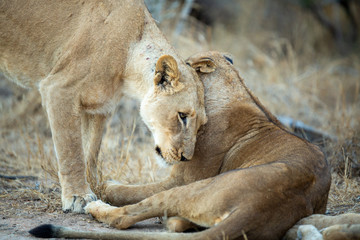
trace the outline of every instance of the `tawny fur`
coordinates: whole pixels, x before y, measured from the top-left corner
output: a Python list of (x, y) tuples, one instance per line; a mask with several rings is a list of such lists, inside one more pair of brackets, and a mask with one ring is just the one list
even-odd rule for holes
[(119, 229), (125, 229), (137, 222), (148, 218), (162, 216), (179, 217), (179, 221), (190, 222), (209, 229), (202, 232), (189, 235), (189, 239), (242, 239), (243, 233), (250, 239), (279, 239), (299, 220), (312, 214), (325, 212), (329, 188), (331, 180), (329, 167), (323, 154), (318, 147), (287, 132), (248, 89), (236, 70), (225, 58), (223, 54), (216, 52), (199, 53), (189, 58), (188, 63), (197, 70), (205, 89), (205, 105), (208, 118), (208, 123), (202, 127), (198, 135), (194, 156), (192, 160), (174, 165), (170, 177), (166, 181), (142, 186), (128, 186), (112, 183), (105, 184), (103, 196), (114, 205), (134, 204), (118, 208), (110, 206), (99, 201), (88, 205), (86, 210), (97, 219)]
[[(106, 117), (116, 106), (122, 95), (127, 94), (141, 101), (140, 115), (154, 135), (156, 145), (161, 150), (163, 159), (171, 164), (184, 158), (191, 159), (193, 155), (197, 132), (200, 126), (206, 122), (205, 110), (203, 104), (203, 88), (195, 72), (181, 60), (160, 31), (141, 0), (69, 1), (55, 1), (35, 0), (25, 1), (9, 0), (0, 2), (0, 69), (6, 77), (25, 87), (34, 87), (39, 89), (42, 99), (42, 103), (47, 112), (59, 166), (59, 177), (62, 189), (62, 206), (64, 211), (82, 212), (86, 203), (96, 199), (86, 179), (85, 162), (91, 166), (92, 171), (96, 171), (95, 163), (99, 151), (104, 124)], [(185, 125), (179, 118), (179, 112), (190, 115)], [(155, 81), (156, 76), (166, 81)]]

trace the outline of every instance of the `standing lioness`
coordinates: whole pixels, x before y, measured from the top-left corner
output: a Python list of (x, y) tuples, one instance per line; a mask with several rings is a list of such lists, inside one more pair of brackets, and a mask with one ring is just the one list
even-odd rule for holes
[(43, 0), (23, 1), (10, 0), (0, 2), (0, 70), (10, 79), (23, 86), (38, 88), (41, 94), (43, 105), (47, 111), (59, 166), (59, 176), (62, 189), (62, 205), (64, 211), (82, 212), (86, 203), (96, 199), (86, 180), (85, 161), (94, 162), (97, 157), (100, 146), (105, 118), (114, 108), (123, 94), (130, 95), (141, 100), (140, 114), (154, 136), (157, 154), (167, 162), (171, 163), (192, 158), (198, 129), (207, 121), (203, 104), (203, 88), (195, 72), (181, 60), (157, 27), (141, 0), (76, 1), (47, 1)]

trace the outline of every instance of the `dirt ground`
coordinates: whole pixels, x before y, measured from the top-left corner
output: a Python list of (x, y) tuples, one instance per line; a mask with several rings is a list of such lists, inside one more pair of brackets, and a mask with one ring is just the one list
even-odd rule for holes
[[(27, 180), (22, 182), (23, 186), (26, 185), (29, 190), (21, 193), (21, 196), (16, 197), (17, 195), (16, 191), (9, 191), (9, 195), (5, 197), (1, 196), (0, 212), (0, 239), (36, 239), (28, 233), (29, 230), (41, 224), (52, 224), (62, 226), (71, 227), (72, 229), (98, 231), (117, 231), (117, 230), (96, 221), (89, 215), (69, 213), (66, 214), (61, 211), (61, 204), (59, 200), (59, 192), (54, 192), (48, 195), (46, 200), (40, 199), (32, 192), (40, 182)], [(164, 227), (160, 224), (158, 219), (150, 219), (139, 223), (132, 227), (130, 231), (136, 230), (143, 231), (164, 231)]]
[[(98, 231), (118, 231), (94, 220), (90, 215), (70, 213), (65, 214), (61, 211), (60, 194), (58, 188), (53, 189), (47, 194), (39, 194), (38, 186), (40, 184), (38, 180), (16, 180), (16, 184), (9, 184), (6, 180), (2, 180), (0, 186), (9, 194), (1, 194), (0, 213), (0, 239), (16, 239), (20, 240), (25, 239), (36, 239), (28, 233), (29, 230), (41, 224), (52, 224), (62, 226), (71, 227), (72, 229)], [(163, 225), (159, 223), (159, 219), (151, 219), (138, 223), (127, 231), (164, 231)], [(20, 191), (17, 184), (23, 185)], [(38, 196), (44, 196), (46, 199), (40, 197)]]

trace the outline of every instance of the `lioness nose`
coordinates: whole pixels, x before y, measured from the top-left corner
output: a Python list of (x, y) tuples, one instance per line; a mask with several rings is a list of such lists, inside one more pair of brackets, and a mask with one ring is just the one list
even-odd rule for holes
[(181, 159), (179, 160), (185, 162), (183, 161), (188, 161), (190, 160), (186, 158), (182, 155), (184, 154), (181, 154)]

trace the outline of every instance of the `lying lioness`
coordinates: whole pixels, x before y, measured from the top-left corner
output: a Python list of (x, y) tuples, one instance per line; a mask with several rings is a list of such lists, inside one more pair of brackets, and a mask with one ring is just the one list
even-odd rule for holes
[[(259, 101), (249, 90), (231, 63), (231, 58), (225, 54), (212, 52), (196, 54), (188, 59), (187, 63), (196, 69), (204, 85), (205, 91), (205, 104), (208, 122), (200, 131), (194, 156), (191, 161), (177, 164), (173, 166), (170, 176), (164, 181), (145, 185), (124, 185), (110, 181), (104, 184), (102, 198), (113, 205), (120, 206), (136, 203), (159, 192), (178, 186), (184, 185), (220, 174), (238, 168), (242, 169), (269, 163), (274, 163), (270, 166), (265, 164), (263, 171), (276, 176), (274, 170), (267, 170), (274, 168), (275, 164), (285, 164), (285, 168), (292, 167), (284, 173), (284, 177), (280, 176), (272, 178), (281, 182), (292, 191), (296, 191), (292, 184), (305, 188), (301, 191), (306, 191), (313, 199), (313, 209), (308, 209), (306, 214), (302, 211), (303, 217), (314, 212), (323, 212), (325, 209), (330, 181), (329, 168), (319, 148), (287, 132), (277, 120)], [(256, 188), (257, 184), (264, 185), (263, 181), (268, 181), (260, 177), (248, 188)], [(292, 178), (286, 181), (285, 176), (289, 176), (288, 172), (292, 172), (294, 167), (298, 175), (290, 174)], [(239, 172), (238, 175), (247, 174), (251, 170), (247, 169)], [(319, 195), (311, 195), (310, 190), (316, 191)], [(310, 186), (306, 185), (308, 181), (315, 181)], [(249, 184), (248, 180), (240, 184)], [(320, 186), (321, 191), (314, 190)], [(259, 169), (259, 176), (263, 175)], [(279, 187), (279, 192), (284, 191)]]
[[(279, 239), (300, 219), (312, 214), (325, 212), (330, 182), (329, 166), (319, 148), (287, 132), (248, 89), (231, 63), (232, 59), (217, 52), (208, 52), (195, 55), (188, 60), (188, 64), (197, 70), (205, 89), (205, 103), (208, 122), (199, 132), (193, 160), (174, 165), (173, 178), (186, 185), (172, 188), (149, 197), (138, 203), (118, 208), (110, 206), (100, 201), (93, 202), (87, 205), (86, 210), (99, 220), (119, 229), (125, 229), (137, 222), (151, 217), (168, 216), (167, 222), (169, 229), (176, 231), (182, 231), (194, 224), (210, 229), (201, 232), (186, 234), (164, 233), (143, 233), (119, 232), (117, 237), (127, 239), (238, 239), (245, 235), (250, 239)], [(126, 197), (133, 198), (120, 191), (117, 196), (114, 190), (111, 201), (121, 205)], [(57, 231), (61, 237), (79, 237), (64, 229), (50, 228)], [(164, 184), (160, 183), (158, 187), (169, 188)], [(88, 233), (85, 237), (95, 236)], [(103, 234), (102, 238), (111, 237)], [(110, 194), (106, 193), (108, 199)]]
[[(160, 31), (141, 0), (111, 0), (101, 1), (93, 0), (79, 1), (75, 0), (63, 1), (31, 0), (27, 1), (0, 1), (0, 70), (10, 79), (23, 86), (39, 88), (43, 105), (47, 112), (59, 167), (59, 177), (62, 189), (62, 207), (64, 211), (82, 212), (86, 203), (96, 199), (86, 179), (85, 162), (94, 167), (100, 147), (104, 123), (107, 115), (114, 109), (124, 93), (141, 100), (140, 114), (154, 136), (157, 152), (162, 159), (170, 163), (191, 159), (193, 155), (197, 131), (206, 121), (205, 110), (203, 104), (203, 88), (195, 72), (181, 60)], [(92, 175), (97, 170), (92, 168)]]
[[(328, 193), (331, 181), (329, 167), (322, 152), (314, 145), (287, 132), (248, 89), (236, 70), (223, 54), (214, 52), (196, 54), (188, 60), (189, 64), (197, 70), (205, 88), (205, 103), (208, 122), (199, 133), (195, 153), (192, 161), (180, 164), (183, 170), (177, 170), (177, 177), (183, 176), (184, 184), (201, 179), (206, 179), (158, 193), (136, 204), (118, 208), (112, 207), (99, 202), (90, 203), (87, 207), (87, 211), (100, 221), (120, 229), (124, 229), (143, 219), (166, 215), (170, 217), (176, 216), (182, 218), (175, 221), (169, 220), (167, 225), (174, 226), (174, 222), (181, 226), (171, 227), (175, 230), (184, 230), (188, 224), (184, 220), (209, 229), (193, 235), (203, 239), (221, 239), (225, 236), (233, 239), (241, 237), (244, 232), (250, 239), (278, 239), (300, 219), (312, 214), (325, 212)], [(118, 195), (122, 198), (127, 196), (119, 190)]]

